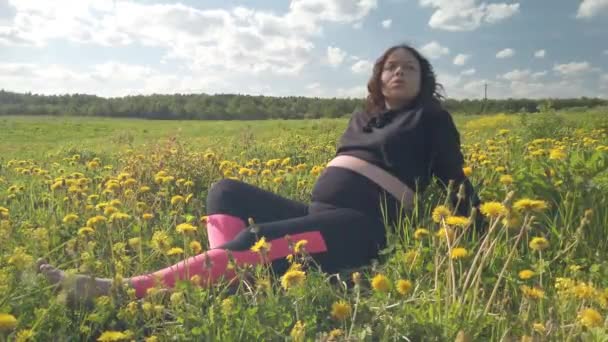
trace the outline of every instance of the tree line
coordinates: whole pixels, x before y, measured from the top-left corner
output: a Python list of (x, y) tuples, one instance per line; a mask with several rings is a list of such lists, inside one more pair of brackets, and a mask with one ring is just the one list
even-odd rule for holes
[[(0, 115), (52, 115), (120, 117), (155, 119), (210, 120), (245, 120), (333, 118), (347, 116), (364, 108), (364, 98), (318, 98), (293, 96), (287, 97), (257, 96), (233, 94), (218, 94), (214, 95), (202, 94), (143, 95), (108, 98), (85, 94), (43, 95), (28, 93), (19, 93), (0, 90)], [(536, 112), (544, 108), (560, 109), (577, 108), (581, 109), (608, 105), (607, 99), (581, 97), (568, 99), (472, 99), (446, 99), (443, 103), (444, 107), (451, 112), (468, 114)]]

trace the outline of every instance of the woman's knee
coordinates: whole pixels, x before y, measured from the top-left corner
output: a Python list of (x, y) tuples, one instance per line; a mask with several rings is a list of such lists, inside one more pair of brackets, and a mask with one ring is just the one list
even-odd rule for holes
[(238, 198), (242, 197), (241, 193), (244, 187), (244, 183), (240, 181), (232, 179), (222, 179), (211, 184), (207, 196), (207, 211), (210, 212), (220, 211), (227, 207), (230, 207), (238, 201)]

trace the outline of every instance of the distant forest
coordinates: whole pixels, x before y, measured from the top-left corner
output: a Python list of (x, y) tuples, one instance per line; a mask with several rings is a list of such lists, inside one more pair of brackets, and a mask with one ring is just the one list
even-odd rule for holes
[[(28, 93), (17, 93), (0, 90), (0, 115), (46, 115), (120, 117), (155, 119), (210, 120), (244, 120), (334, 118), (346, 116), (365, 107), (363, 98), (327, 98), (259, 96), (228, 94), (209, 95), (205, 94), (187, 94), (132, 96), (116, 98), (105, 98), (92, 95), (77, 94), (65, 95), (40, 95)], [(443, 104), (449, 112), (468, 114), (534, 112), (544, 109), (551, 108), (556, 110), (574, 108), (580, 109), (608, 105), (608, 100), (604, 99), (583, 97), (568, 99), (512, 99), (464, 100), (446, 99)]]

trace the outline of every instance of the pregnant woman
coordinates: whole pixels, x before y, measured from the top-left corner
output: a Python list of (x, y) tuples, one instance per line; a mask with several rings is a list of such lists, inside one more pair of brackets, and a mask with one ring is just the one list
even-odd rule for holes
[[(208, 286), (221, 279), (232, 279), (235, 275), (228, 263), (231, 257), (238, 265), (269, 263), (278, 275), (285, 272), (288, 266), (286, 258), (291, 252), (286, 235), (293, 242), (306, 240), (305, 250), (325, 272), (331, 273), (368, 264), (386, 245), (384, 218), (394, 219), (402, 215), (401, 209), (411, 210), (416, 194), (423, 192), (435, 175), (444, 185), (453, 180), (455, 189), (464, 184), (465, 197), (458, 202), (455, 195), (451, 200), (459, 215), (467, 215), (471, 207), (480, 203), (471, 184), (464, 174), (459, 133), (450, 114), (441, 106), (439, 88), (432, 66), (418, 51), (408, 45), (397, 45), (386, 50), (375, 63), (372, 74), (367, 86), (368, 93), (365, 111), (353, 114), (341, 138), (336, 154), (315, 183), (310, 204), (300, 203), (242, 182), (228, 179), (218, 181), (210, 187), (207, 199), (209, 250), (161, 270), (125, 279), (139, 297), (143, 297), (148, 289), (158, 284), (169, 289), (179, 280), (187, 280), (198, 274), (202, 286)], [(73, 284), (72, 295), (88, 298), (109, 293), (113, 280), (80, 275)], [(39, 260), (38, 267), (50, 282), (60, 284), (65, 277), (64, 272), (50, 265), (44, 260)], [(250, 249), (263, 237), (269, 246), (264, 257)], [(255, 219), (256, 225), (247, 224), (250, 217)]]

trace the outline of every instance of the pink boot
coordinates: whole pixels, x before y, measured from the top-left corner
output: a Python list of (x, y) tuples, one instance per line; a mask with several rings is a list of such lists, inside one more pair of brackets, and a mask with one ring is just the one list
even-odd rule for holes
[(207, 217), (207, 229), (209, 244), (209, 248), (212, 249), (217, 247), (235, 238), (246, 226), (242, 219), (237, 217), (225, 214), (212, 214)]

